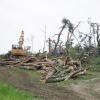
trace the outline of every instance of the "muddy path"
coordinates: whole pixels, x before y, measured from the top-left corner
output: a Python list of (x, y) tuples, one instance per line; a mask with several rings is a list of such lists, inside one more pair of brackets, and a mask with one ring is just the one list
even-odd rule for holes
[(45, 84), (39, 81), (38, 78), (32, 76), (29, 72), (29, 71), (20, 70), (16, 68), (0, 67), (0, 82), (4, 82), (13, 86), (19, 89), (28, 91), (42, 98), (44, 99), (42, 100), (85, 100), (83, 99), (75, 92), (67, 88), (57, 86), (57, 85), (53, 83)]

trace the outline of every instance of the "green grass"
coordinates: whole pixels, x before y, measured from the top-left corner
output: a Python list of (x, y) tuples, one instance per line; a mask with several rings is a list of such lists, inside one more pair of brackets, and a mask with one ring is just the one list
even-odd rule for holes
[(31, 72), (33, 71), (29, 72), (29, 73), (31, 77), (31, 81), (38, 84), (38, 83), (42, 82), (40, 81), (41, 79), (41, 74), (38, 72)]
[(40, 80), (41, 76), (41, 73), (40, 73), (36, 71), (31, 70), (27, 70), (23, 69), (13, 68), (12, 72), (15, 74), (16, 71), (16, 73), (20, 72), (18, 73), (24, 72), (28, 74), (29, 74), (29, 76), (32, 80), (32, 81), (36, 82)]
[(94, 57), (93, 59), (92, 57), (90, 62), (91, 68), (90, 66), (89, 70), (94, 72), (94, 71), (96, 72), (100, 72), (100, 57)]
[(42, 100), (42, 99), (36, 96), (34, 96), (31, 94), (25, 91), (22, 91), (15, 88), (6, 84), (0, 83), (0, 100)]

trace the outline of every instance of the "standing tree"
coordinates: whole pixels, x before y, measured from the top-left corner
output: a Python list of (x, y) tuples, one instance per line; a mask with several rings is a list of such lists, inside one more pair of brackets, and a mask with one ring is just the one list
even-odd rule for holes
[(97, 46), (97, 50), (100, 57), (100, 24), (96, 23), (91, 23), (90, 26), (91, 24), (92, 32), (93, 33), (95, 40), (96, 38)]
[(79, 41), (75, 35), (74, 32), (78, 27), (80, 25), (80, 21), (74, 28), (74, 26), (69, 20), (68, 27), (68, 32), (66, 44), (66, 51), (67, 55), (69, 55), (69, 51), (70, 47), (71, 46), (73, 41), (72, 36), (76, 39), (79, 45), (80, 45)]
[(57, 41), (54, 49), (54, 55), (57, 55), (57, 47), (59, 43), (60, 39), (60, 37), (63, 31), (66, 27), (70, 21), (69, 20), (64, 18), (62, 21), (63, 25), (58, 35)]

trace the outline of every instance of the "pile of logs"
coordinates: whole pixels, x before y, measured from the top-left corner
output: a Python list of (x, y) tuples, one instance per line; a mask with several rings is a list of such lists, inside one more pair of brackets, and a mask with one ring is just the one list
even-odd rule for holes
[(86, 74), (86, 69), (85, 69), (81, 66), (81, 62), (77, 60), (75, 61), (71, 59), (69, 58), (71, 57), (67, 57), (67, 59), (63, 62), (62, 60), (58, 59), (57, 61), (51, 69), (49, 69), (49, 70), (45, 75), (43, 79), (45, 80), (43, 81), (47, 83), (48, 82), (55, 82), (62, 81), (77, 77), (77, 76), (81, 75)]
[(86, 73), (86, 69), (83, 68), (80, 61), (78, 60), (73, 60), (69, 57), (68, 57), (65, 59), (60, 59), (58, 58), (57, 60), (57, 58), (53, 60), (49, 59), (42, 58), (40, 57), (41, 58), (37, 57), (25, 57), (25, 58), (17, 60), (6, 60), (0, 61), (0, 66), (11, 66), (23, 69), (32, 70), (41, 70), (39, 71), (43, 74), (42, 79), (43, 80), (46, 82), (56, 82), (71, 79), (69, 78), (74, 78), (80, 75), (82, 75)]
[(45, 58), (37, 57), (26, 57), (22, 59), (10, 60), (4, 60), (0, 61), (0, 66), (4, 66), (15, 67), (23, 69), (34, 70), (41, 70), (46, 68), (44, 67), (49, 67), (53, 66), (53, 61), (49, 60), (50, 59), (46, 60)]

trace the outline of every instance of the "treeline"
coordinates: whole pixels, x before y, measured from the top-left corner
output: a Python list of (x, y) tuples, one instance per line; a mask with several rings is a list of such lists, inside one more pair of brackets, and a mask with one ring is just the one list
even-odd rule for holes
[[(55, 35), (57, 35), (57, 39), (55, 40), (54, 40), (51, 38), (48, 39), (49, 49), (49, 55), (52, 56), (56, 56), (65, 55), (69, 56), (70, 55), (82, 53), (82, 54), (85, 53), (89, 55), (90, 56), (100, 56), (100, 24), (95, 22), (93, 22), (90, 20), (87, 21), (88, 26), (90, 27), (88, 27), (89, 33), (87, 30), (87, 33), (85, 33), (81, 31), (80, 32), (80, 28), (79, 26), (83, 23), (81, 22), (80, 22), (76, 25), (75, 25), (68, 19), (65, 18), (62, 20), (62, 24), (60, 32), (57, 34)], [(66, 28), (66, 32), (67, 36), (66, 34), (67, 37), (64, 38), (66, 38), (66, 42), (63, 42), (63, 40), (61, 40), (61, 36), (63, 33), (63, 32)], [(76, 40), (77, 42), (77, 43), (75, 42)], [(77, 33), (76, 31), (77, 29)]]

